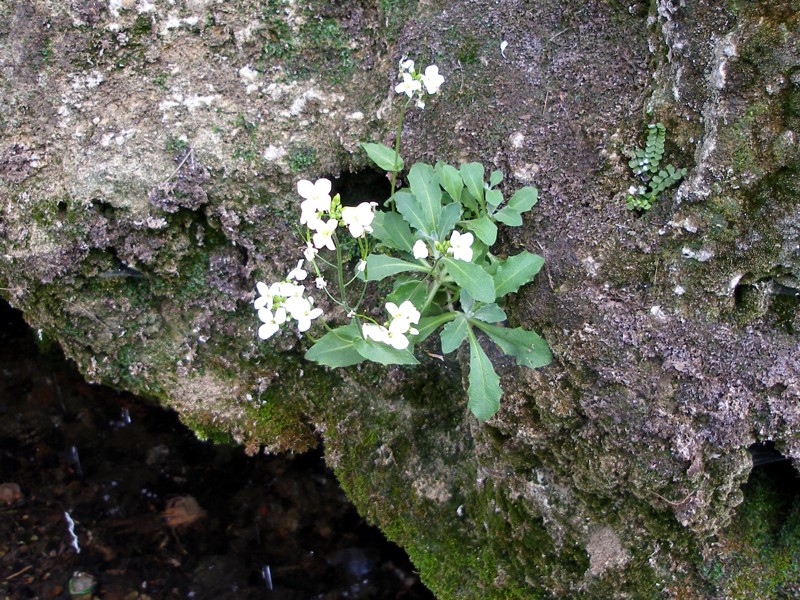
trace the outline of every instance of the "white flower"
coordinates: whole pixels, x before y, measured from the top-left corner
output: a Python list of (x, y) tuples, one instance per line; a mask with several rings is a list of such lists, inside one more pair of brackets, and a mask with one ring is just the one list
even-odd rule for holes
[(321, 220), (320, 218), (322, 211), (318, 210), (319, 203), (314, 200), (306, 200), (301, 203), (301, 209), (300, 224), (305, 225), (312, 230), (316, 230)]
[(422, 109), (420, 110), (424, 110), (425, 106), (425, 103), (421, 96), (417, 101), (416, 103), (416, 107)]
[(506, 58), (505, 53), (505, 51), (508, 45), (508, 41), (504, 40), (500, 42), (500, 51), (503, 58)]
[(390, 333), (397, 335), (403, 335), (412, 331), (411, 325), (418, 323), (421, 315), (411, 302), (407, 300), (399, 306), (391, 302), (386, 302), (386, 309), (392, 318), (388, 329)]
[(454, 259), (467, 261), (468, 262), (472, 260), (473, 254), (471, 247), (474, 240), (472, 233), (461, 234), (457, 231), (453, 231), (450, 240), (450, 246), (447, 250), (447, 253), (451, 254)]
[(286, 309), (293, 319), (297, 320), (298, 326), (298, 331), (303, 332), (307, 331), (311, 326), (311, 321), (324, 313), (321, 308), (312, 308), (313, 304), (313, 298), (294, 297), (286, 300), (285, 305)]
[(387, 339), (388, 339), (387, 343), (396, 349), (401, 350), (408, 348), (409, 344), (409, 340), (404, 334), (394, 331), (390, 328), (388, 332)]
[(329, 179), (322, 178), (313, 183), (305, 179), (298, 181), (297, 186), (298, 194), (305, 199), (301, 204), (301, 211), (300, 224), (308, 224), (309, 228), (316, 229), (311, 225), (319, 219), (319, 213), (323, 213), (329, 211), (331, 206), (331, 183)]
[(306, 248), (303, 252), (304, 257), (307, 261), (311, 262), (315, 259), (317, 254), (318, 254), (318, 250), (315, 248), (311, 242), (306, 242)]
[(278, 332), (280, 328), (278, 325), (273, 322), (269, 322), (261, 325), (258, 330), (258, 335), (260, 339), (264, 340), (268, 339)]
[(259, 319), (264, 323), (259, 327), (258, 334), (260, 338), (265, 340), (269, 338), (277, 332), (282, 324), (286, 321), (286, 311), (282, 308), (277, 309), (273, 315), (272, 311), (266, 308), (261, 308), (258, 312)]
[(305, 280), (308, 274), (305, 270), (301, 269), (305, 260), (300, 259), (297, 264), (296, 268), (290, 271), (288, 275), (287, 274), (287, 279), (294, 279), (298, 281)]
[(298, 193), (302, 198), (318, 202), (323, 207), (319, 209), (323, 211), (329, 210), (331, 200), (330, 193), (332, 185), (329, 179), (322, 178), (313, 183), (305, 179), (298, 181), (297, 186)]
[(421, 82), (417, 80), (410, 74), (404, 71), (403, 76), (403, 81), (396, 86), (395, 89), (396, 93), (401, 94), (406, 94), (410, 99), (418, 91), (421, 89)]
[(278, 283), (276, 296), (277, 295), (287, 299), (291, 298), (300, 297), (305, 293), (305, 288), (301, 285), (294, 284), (289, 281)]
[(378, 325), (369, 323), (365, 323), (362, 327), (362, 334), (364, 338), (368, 340), (371, 339), (381, 343), (388, 344), (388, 331), (385, 327)]
[(327, 283), (324, 278), (320, 276), (315, 279), (315, 284), (316, 288), (320, 289), (324, 289), (327, 287)]
[(362, 237), (367, 233), (372, 233), (373, 230), (371, 224), (374, 218), (374, 212), (377, 202), (363, 202), (355, 207), (342, 207), (342, 219), (354, 238)]
[(638, 189), (637, 186), (633, 185), (629, 187), (628, 192), (628, 193), (632, 195), (637, 193)]
[(254, 308), (258, 310), (265, 307), (271, 308), (273, 303), (274, 297), (270, 287), (268, 287), (264, 282), (257, 282), (256, 285), (257, 290), (260, 295), (254, 302)]
[(316, 231), (312, 237), (312, 241), (315, 248), (320, 249), (325, 246), (330, 250), (335, 250), (335, 245), (332, 236), (338, 224), (338, 220), (331, 219), (326, 222), (320, 221)]
[(357, 262), (356, 269), (355, 267), (356, 272), (361, 273), (365, 271), (366, 267), (367, 266), (365, 261), (364, 260), (360, 260), (358, 264)]
[(417, 240), (414, 245), (412, 249), (413, 254), (414, 258), (419, 259), (423, 259), (429, 257), (429, 252), (428, 247), (423, 240)]
[(420, 312), (418, 311), (410, 300), (405, 300), (399, 307), (395, 304), (391, 302), (386, 302), (386, 309), (393, 318), (403, 317), (413, 324), (418, 324), (421, 316)]
[(410, 59), (403, 58), (400, 63), (400, 68), (401, 74), (404, 70), (412, 73), (414, 72), (414, 61)]
[(434, 65), (427, 66), (424, 73), (421, 77), (422, 82), (429, 94), (433, 94), (437, 93), (444, 82), (444, 78), (439, 73), (438, 66)]

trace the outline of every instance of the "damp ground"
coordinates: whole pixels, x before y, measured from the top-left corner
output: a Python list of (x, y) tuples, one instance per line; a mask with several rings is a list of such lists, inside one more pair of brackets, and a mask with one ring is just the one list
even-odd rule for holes
[(404, 553), (361, 519), (318, 454), (247, 457), (240, 448), (199, 441), (173, 414), (125, 393), (86, 383), (56, 349), (40, 355), (35, 336), (17, 312), (0, 302), (0, 598), (69, 598), (71, 592), (87, 591), (84, 596), (116, 600), (184, 598), (205, 599), (432, 599)]

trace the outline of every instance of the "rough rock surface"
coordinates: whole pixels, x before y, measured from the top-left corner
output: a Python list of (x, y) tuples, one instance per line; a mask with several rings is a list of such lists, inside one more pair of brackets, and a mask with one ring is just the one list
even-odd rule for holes
[[(800, 27), (798, 2), (657, 2), (652, 6), (614, 2), (439, 1), (348, 4), (201, 0), (11, 1), (0, 6), (0, 258), (1, 292), (47, 335), (60, 342), (88, 377), (148, 395), (173, 406), (201, 436), (231, 437), (255, 451), (303, 450), (324, 440), (327, 459), (360, 509), (409, 551), (427, 584), (441, 597), (738, 597), (761, 564), (735, 562), (749, 533), (738, 513), (751, 464), (748, 446), (769, 439), (787, 456), (800, 457), (800, 168)], [(447, 80), (440, 97), (406, 119), (402, 141), (406, 160), (476, 160), (507, 173), (507, 189), (536, 184), (541, 200), (520, 231), (500, 235), (507, 252), (527, 249), (545, 256), (548, 268), (510, 302), (511, 321), (539, 331), (553, 348), (554, 364), (533, 373), (494, 357), (505, 390), (501, 412), (484, 426), (466, 412), (459, 364), (427, 359), (419, 369), (365, 367), (329, 372), (302, 361), (303, 342), (288, 335), (271, 344), (257, 343), (251, 307), (253, 281), (274, 279), (296, 260), (294, 184), (299, 177), (335, 176), (343, 193), (374, 195), (382, 187), (357, 149), (362, 140), (391, 142), (397, 106), (391, 99), (395, 64), (405, 54), (439, 65)], [(660, 120), (667, 128), (667, 160), (690, 171), (683, 183), (642, 216), (625, 209), (625, 190), (635, 181), (626, 161), (649, 124)], [(785, 576), (766, 583), (769, 594), (798, 594), (797, 581)]]

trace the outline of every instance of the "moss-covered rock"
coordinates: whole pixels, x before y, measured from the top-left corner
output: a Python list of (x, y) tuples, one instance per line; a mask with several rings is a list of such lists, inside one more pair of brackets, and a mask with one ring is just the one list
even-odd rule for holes
[[(0, 291), (45, 336), (56, 339), (90, 378), (143, 394), (175, 408), (200, 437), (270, 451), (302, 451), (323, 441), (327, 459), (361, 512), (407, 549), (427, 584), (442, 598), (547, 598), (776, 597), (796, 591), (795, 509), (763, 479), (749, 478), (751, 443), (771, 439), (786, 456), (800, 457), (800, 363), (798, 357), (800, 268), (800, 62), (798, 2), (656, 2), (651, 6), (593, 2), (380, 1), (351, 4), (188, 0), (184, 2), (129, 0), (57, 2), (11, 0), (0, 5)], [(366, 168), (357, 144), (369, 140), (391, 143), (397, 114), (392, 89), (397, 61), (404, 55), (437, 64), (447, 80), (439, 97), (406, 116), (402, 149), (407, 162), (475, 160), (506, 173), (505, 192), (534, 183), (542, 199), (520, 230), (500, 232), (501, 251), (531, 250), (548, 260), (539, 278), (510, 301), (510, 321), (540, 331), (553, 349), (554, 364), (538, 371), (521, 370), (493, 355), (505, 391), (501, 411), (484, 426), (468, 415), (460, 361), (440, 362), (433, 339), (419, 369), (366, 366), (330, 371), (302, 361), (306, 343), (290, 333), (259, 343), (252, 303), (254, 281), (280, 278), (297, 259), (295, 180), (329, 175), (345, 191), (378, 200), (378, 180)], [(648, 122), (666, 124), (668, 161), (690, 168), (685, 181), (642, 216), (625, 209), (625, 190), (634, 182), (626, 154), (641, 144)]]

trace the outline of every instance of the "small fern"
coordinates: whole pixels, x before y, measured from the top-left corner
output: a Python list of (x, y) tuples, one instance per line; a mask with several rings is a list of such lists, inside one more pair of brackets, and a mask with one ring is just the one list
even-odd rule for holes
[(659, 166), (664, 153), (664, 145), (667, 131), (662, 123), (648, 125), (648, 134), (645, 148), (635, 150), (633, 159), (628, 164), (645, 185), (633, 186), (629, 189), (626, 199), (628, 209), (646, 211), (650, 209), (661, 193), (682, 179), (688, 173), (685, 168), (676, 169), (673, 165), (667, 165), (665, 169), (660, 169)]

